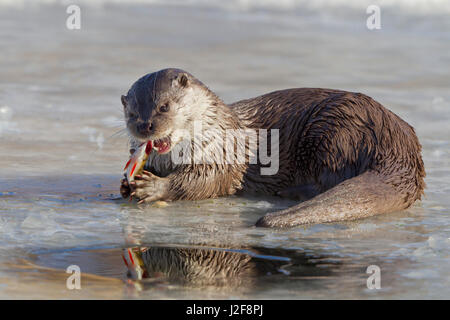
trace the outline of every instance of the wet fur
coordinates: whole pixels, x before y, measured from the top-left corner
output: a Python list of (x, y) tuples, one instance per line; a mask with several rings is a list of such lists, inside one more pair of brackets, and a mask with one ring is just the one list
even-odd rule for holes
[[(167, 177), (170, 182), (164, 201), (182, 199), (195, 200), (244, 193), (278, 195), (307, 200), (294, 207), (267, 215), (257, 222), (258, 226), (286, 227), (304, 224), (351, 220), (408, 208), (423, 195), (425, 171), (421, 155), (421, 147), (413, 128), (393, 113), (371, 98), (363, 94), (329, 89), (307, 88), (286, 89), (227, 105), (198, 80), (186, 72), (176, 69), (167, 69), (159, 72), (159, 82), (170, 82), (181, 74), (188, 75), (189, 85), (206, 106), (202, 106), (197, 113), (195, 104), (187, 106), (193, 119), (197, 117), (218, 131), (233, 128), (280, 129), (279, 170), (276, 175), (260, 175), (260, 165), (195, 164), (173, 166), (168, 155), (151, 154), (147, 169), (159, 176)], [(147, 81), (138, 81), (130, 91), (147, 93), (145, 97), (138, 97), (142, 101), (149, 100), (147, 91), (153, 96), (165, 95), (165, 90), (154, 91), (155, 74), (146, 75)], [(216, 153), (213, 146), (203, 146), (213, 158)], [(137, 142), (132, 136), (132, 144)], [(147, 107), (145, 112), (152, 111)]]

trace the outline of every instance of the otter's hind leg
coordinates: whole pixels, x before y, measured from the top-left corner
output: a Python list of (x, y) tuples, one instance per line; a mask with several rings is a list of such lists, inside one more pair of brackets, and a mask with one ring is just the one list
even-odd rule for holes
[(408, 207), (409, 203), (405, 202), (404, 198), (401, 193), (397, 191), (395, 187), (384, 182), (383, 176), (373, 171), (366, 171), (365, 173), (344, 181), (323, 193), (320, 194), (310, 200), (300, 203), (300, 204), (278, 212), (270, 213), (258, 220), (255, 226), (268, 227), (290, 227), (298, 225), (334, 222), (352, 220), (369, 217), (375, 215), (404, 209)]

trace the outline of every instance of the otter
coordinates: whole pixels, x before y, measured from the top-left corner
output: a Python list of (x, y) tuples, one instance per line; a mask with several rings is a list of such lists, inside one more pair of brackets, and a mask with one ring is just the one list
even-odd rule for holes
[[(256, 222), (256, 226), (267, 227), (291, 227), (299, 225), (348, 221), (406, 209), (423, 196), (425, 171), (421, 155), (421, 146), (413, 128), (409, 124), (374, 100), (364, 94), (331, 89), (313, 88), (295, 88), (276, 91), (253, 98), (243, 100), (227, 105), (205, 85), (191, 74), (181, 69), (169, 68), (145, 75), (134, 83), (126, 95), (121, 97), (127, 129), (129, 133), (131, 149), (148, 140), (152, 140), (156, 149), (151, 152), (143, 173), (130, 183), (124, 179), (121, 183), (121, 193), (126, 199), (130, 194), (141, 203), (157, 201), (196, 200), (244, 193), (278, 196), (302, 200), (299, 204), (281, 211), (266, 214)], [(194, 137), (182, 133), (191, 132), (196, 121), (200, 121), (204, 127), (213, 131), (215, 136), (225, 136), (225, 131), (238, 129), (265, 130), (279, 129), (278, 169), (275, 174), (262, 174), (260, 169), (265, 166), (259, 161), (255, 163), (224, 163), (219, 161), (182, 163), (174, 162), (174, 153), (179, 153), (182, 145), (192, 149), (200, 147), (205, 155), (211, 159), (216, 159), (223, 146), (213, 141), (199, 143)], [(258, 139), (257, 151), (270, 147)]]

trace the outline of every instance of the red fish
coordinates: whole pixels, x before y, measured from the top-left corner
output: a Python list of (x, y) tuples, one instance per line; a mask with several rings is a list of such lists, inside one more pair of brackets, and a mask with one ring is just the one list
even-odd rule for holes
[(126, 177), (128, 182), (132, 182), (135, 176), (140, 173), (143, 169), (150, 153), (152, 150), (152, 141), (150, 141), (141, 144), (131, 156), (126, 165), (124, 169), (126, 172)]

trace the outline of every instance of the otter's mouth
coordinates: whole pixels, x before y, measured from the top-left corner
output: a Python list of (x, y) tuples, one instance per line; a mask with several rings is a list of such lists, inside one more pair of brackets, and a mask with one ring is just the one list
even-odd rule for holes
[(158, 139), (153, 141), (153, 145), (159, 154), (164, 154), (170, 151), (171, 145), (171, 141), (170, 137), (163, 137), (165, 138)]

